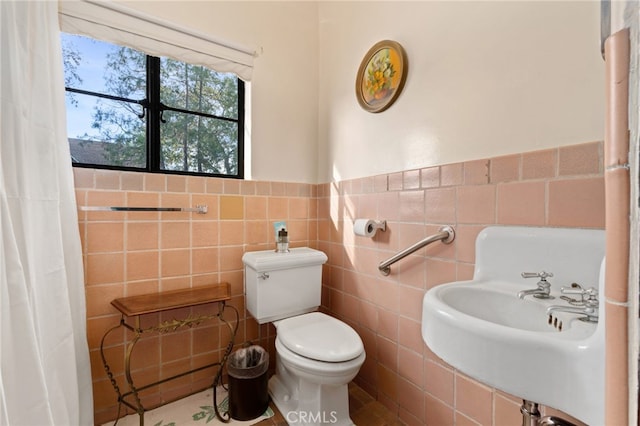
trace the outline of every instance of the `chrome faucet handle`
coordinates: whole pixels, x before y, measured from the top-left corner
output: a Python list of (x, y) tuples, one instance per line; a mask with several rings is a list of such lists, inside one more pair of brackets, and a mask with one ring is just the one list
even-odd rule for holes
[[(547, 314), (550, 315), (555, 312), (565, 312), (585, 315), (579, 319), (583, 321), (594, 323), (598, 322), (599, 314), (598, 290), (596, 288), (592, 287), (585, 289), (574, 283), (571, 288), (561, 287), (561, 293), (566, 294), (577, 294), (581, 296), (581, 301), (573, 300), (569, 300), (569, 303), (575, 306), (565, 306), (555, 305), (547, 308)], [(571, 303), (575, 301), (580, 303)]]
[(574, 286), (575, 282), (570, 288), (565, 287), (561, 287), (561, 293), (566, 294), (573, 294), (585, 296), (589, 298), (597, 298), (598, 293), (597, 289), (593, 287), (587, 288), (583, 288), (578, 285)]
[(539, 278), (544, 281), (549, 277), (553, 277), (553, 273), (551, 272), (542, 271), (538, 272), (522, 272), (521, 274), (522, 278)]
[(569, 294), (580, 295), (582, 302), (590, 306), (598, 306), (598, 290), (593, 287), (587, 288), (583, 288), (577, 284), (573, 283), (571, 288), (561, 287), (561, 294)]
[(555, 297), (550, 295), (551, 283), (546, 280), (547, 277), (553, 277), (553, 273), (549, 272), (542, 271), (538, 272), (522, 272), (521, 275), (524, 278), (537, 278), (541, 279), (537, 283), (537, 288), (532, 290), (526, 290), (518, 292), (518, 298), (523, 299), (523, 297), (530, 294), (534, 297), (540, 299), (552, 299)]

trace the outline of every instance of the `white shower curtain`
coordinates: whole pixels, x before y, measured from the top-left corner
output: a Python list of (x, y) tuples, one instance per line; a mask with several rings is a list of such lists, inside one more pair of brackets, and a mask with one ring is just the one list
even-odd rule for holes
[(0, 425), (88, 425), (93, 423), (92, 391), (87, 341), (82, 262), (70, 155), (66, 135), (64, 83), (56, 1), (14, 1), (0, 0), (0, 332)]

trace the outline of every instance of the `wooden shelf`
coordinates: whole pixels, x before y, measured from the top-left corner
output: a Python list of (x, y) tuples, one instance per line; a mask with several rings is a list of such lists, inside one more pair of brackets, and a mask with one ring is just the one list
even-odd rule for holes
[(124, 315), (129, 317), (187, 307), (216, 302), (225, 301), (230, 299), (230, 283), (222, 282), (216, 284), (193, 288), (140, 295), (115, 299), (110, 303)]
[[(230, 284), (226, 282), (192, 288), (161, 292), (114, 299), (111, 303), (122, 315), (120, 324), (107, 330), (102, 339), (100, 350), (104, 368), (117, 396), (117, 400), (138, 413), (140, 426), (144, 426), (144, 414), (146, 410), (142, 404), (139, 393), (158, 384), (173, 380), (204, 369), (214, 367), (222, 368), (222, 364), (218, 361), (182, 372), (155, 382), (146, 384), (142, 386), (135, 386), (131, 372), (131, 357), (135, 346), (143, 333), (154, 332), (162, 333), (171, 332), (186, 326), (190, 327), (203, 321), (217, 318), (221, 323), (226, 324), (233, 329), (230, 323), (224, 319), (225, 301), (230, 300)], [(124, 364), (126, 383), (129, 389), (126, 393), (122, 393), (105, 357), (104, 346), (105, 339), (108, 334), (124, 326), (133, 333), (126, 345)], [(215, 305), (192, 318), (191, 312), (184, 313), (188, 317), (176, 319), (145, 328), (140, 328), (140, 316), (147, 314), (207, 304), (218, 302), (218, 311)], [(232, 331), (228, 348), (232, 348), (236, 331)], [(135, 325), (130, 325), (124, 317), (135, 317), (133, 321)], [(217, 341), (217, 337), (211, 337)]]

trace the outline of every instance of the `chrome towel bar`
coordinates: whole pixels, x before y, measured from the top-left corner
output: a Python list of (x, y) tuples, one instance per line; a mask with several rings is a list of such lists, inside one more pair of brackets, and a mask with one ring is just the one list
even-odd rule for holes
[(427, 237), (379, 264), (378, 268), (383, 275), (388, 276), (390, 273), (390, 266), (398, 261), (420, 249), (436, 241), (441, 241), (446, 244), (451, 243), (455, 238), (455, 231), (453, 227), (447, 225), (440, 228), (438, 233)]
[(104, 211), (139, 212), (195, 212), (199, 214), (205, 214), (209, 211), (207, 205), (198, 205), (194, 208), (161, 207), (129, 207), (107, 206), (79, 206), (79, 210), (84, 211)]

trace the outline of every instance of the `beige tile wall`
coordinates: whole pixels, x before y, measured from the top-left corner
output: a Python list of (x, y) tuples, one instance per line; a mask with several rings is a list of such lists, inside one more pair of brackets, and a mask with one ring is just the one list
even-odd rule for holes
[[(92, 359), (96, 424), (116, 417), (115, 393), (102, 367), (98, 349), (103, 332), (119, 322), (119, 315), (109, 302), (118, 297), (227, 281), (231, 284), (234, 305), (241, 310), (240, 342), (255, 340), (274, 353), (274, 327), (257, 325), (244, 311), (242, 253), (273, 247), (273, 221), (287, 220), (293, 246), (311, 246), (323, 250), (330, 258), (324, 268), (323, 308), (355, 327), (364, 341), (368, 357), (356, 381), (408, 424), (520, 424), (519, 399), (485, 386), (455, 371), (426, 348), (420, 334), (421, 304), (423, 292), (436, 285), (473, 276), (475, 237), (488, 224), (505, 224), (604, 228), (603, 145), (596, 142), (580, 145), (318, 185), (246, 181), (82, 169), (74, 168), (78, 205), (112, 205), (181, 207), (207, 203), (209, 214), (81, 212), (79, 225), (84, 249), (89, 340)], [(214, 323), (183, 332), (141, 340), (133, 361), (136, 380), (155, 380), (177, 372), (186, 365), (195, 366), (218, 360), (229, 336)], [(452, 245), (434, 244), (393, 266), (391, 275), (385, 278), (376, 271), (378, 262), (436, 230), (443, 224), (455, 225), (457, 237)], [(172, 399), (211, 383), (211, 373), (204, 372), (158, 386), (148, 391), (144, 403), (156, 403)], [(106, 341), (106, 353), (118, 383), (123, 384), (124, 334), (120, 333)], [(352, 219), (360, 217), (387, 219), (388, 230), (371, 239), (356, 237), (352, 231)]]
[[(520, 399), (502, 393), (466, 377), (442, 361), (423, 344), (420, 331), (422, 296), (426, 290), (441, 283), (472, 278), (476, 236), (485, 227), (492, 224), (597, 228), (604, 228), (603, 143), (588, 143), (569, 147), (481, 160), (329, 184), (319, 186), (318, 247), (329, 254), (329, 261), (325, 269), (323, 301), (325, 308), (353, 326), (363, 338), (368, 357), (356, 381), (409, 425), (447, 425), (451, 424), (512, 425), (521, 423)], [(450, 245), (434, 244), (392, 266), (390, 276), (384, 277), (377, 270), (378, 263), (435, 231), (444, 224), (454, 225), (457, 239)], [(351, 222), (356, 218), (387, 219), (387, 230), (370, 239), (354, 236)]]
[(631, 299), (633, 292), (629, 292), (630, 217), (629, 123), (629, 73), (630, 37), (628, 28), (611, 35), (606, 42), (606, 87), (607, 113), (605, 123), (605, 154), (604, 158), (606, 194), (606, 239), (607, 243), (605, 308), (607, 329), (606, 338), (607, 370), (606, 393), (606, 424), (624, 424), (628, 422), (629, 400), (629, 339), (628, 324), (631, 320), (630, 307), (634, 305)]
[[(121, 315), (109, 304), (114, 298), (197, 286), (224, 281), (231, 283), (232, 299), (230, 304), (239, 309), (241, 322), (236, 342), (258, 339), (258, 325), (244, 314), (243, 275), (241, 258), (244, 251), (268, 249), (274, 246), (273, 221), (287, 220), (292, 246), (317, 246), (317, 201), (315, 185), (271, 182), (260, 182), (109, 171), (74, 168), (77, 203), (82, 206), (190, 207), (200, 204), (208, 205), (208, 213), (203, 215), (186, 212), (79, 212), (79, 224), (84, 256), (89, 340), (94, 388), (95, 421), (98, 425), (116, 417), (116, 394), (104, 370), (99, 351), (100, 341), (106, 330), (118, 324)], [(228, 330), (214, 321), (177, 333), (143, 338), (137, 345), (132, 358), (132, 369), (135, 384), (144, 384), (219, 360), (228, 340)], [(171, 400), (212, 384), (214, 371), (210, 369), (154, 387), (143, 393), (143, 403), (147, 406)], [(110, 335), (106, 342), (105, 354), (120, 390), (126, 391), (124, 376), (125, 343), (131, 336), (118, 331)], [(168, 320), (190, 312), (171, 312), (160, 318), (153, 315), (144, 319), (150, 324), (159, 320)]]

